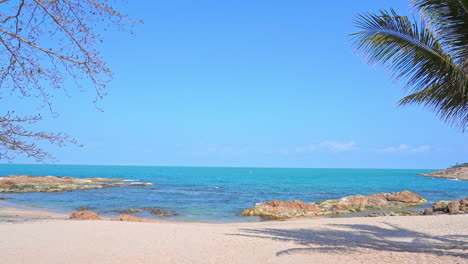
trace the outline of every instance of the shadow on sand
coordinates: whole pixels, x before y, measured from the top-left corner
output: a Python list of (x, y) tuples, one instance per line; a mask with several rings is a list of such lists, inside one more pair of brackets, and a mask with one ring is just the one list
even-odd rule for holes
[(240, 229), (241, 234), (228, 234), (231, 235), (254, 237), (268, 239), (279, 241), (292, 242), (300, 246), (277, 252), (276, 255), (313, 252), (335, 252), (339, 253), (356, 252), (360, 249), (370, 249), (382, 251), (399, 252), (406, 252), (432, 254), (438, 256), (453, 256), (457, 257), (468, 258), (468, 235), (455, 235), (435, 236), (402, 228), (385, 222), (386, 228), (370, 225), (350, 225), (332, 224), (325, 227), (314, 229)]

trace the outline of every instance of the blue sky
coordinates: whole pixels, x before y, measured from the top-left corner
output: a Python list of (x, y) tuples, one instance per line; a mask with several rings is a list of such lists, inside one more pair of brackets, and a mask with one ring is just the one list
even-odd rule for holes
[[(100, 113), (92, 103), (93, 91), (79, 92), (68, 86), (69, 96), (57, 90), (53, 101), (55, 109), (61, 115), (55, 119), (33, 99), (10, 98), (6, 106), (25, 113), (43, 112), (45, 120), (38, 125), (42, 130), (66, 132), (77, 139), (84, 147), (69, 146), (64, 148), (48, 147), (62, 164), (160, 165), (165, 166), (218, 166), (372, 168), (444, 168), (457, 162), (466, 162), (468, 155), (467, 136), (446, 125), (431, 112), (419, 107), (397, 107), (396, 101), (403, 96), (401, 84), (392, 82), (382, 67), (369, 65), (353, 52), (349, 34), (355, 31), (352, 21), (357, 13), (391, 7), (407, 15), (411, 9), (406, 1), (343, 1), (336, 3), (321, 1), (177, 1), (146, 1), (144, 5), (131, 1), (119, 7), (136, 19), (143, 19), (145, 23), (134, 27), (136, 35), (115, 31), (105, 32), (105, 42), (99, 48), (115, 75), (108, 88), (108, 96), (97, 105), (105, 111)], [(25, 157), (18, 157), (14, 163), (34, 163)]]

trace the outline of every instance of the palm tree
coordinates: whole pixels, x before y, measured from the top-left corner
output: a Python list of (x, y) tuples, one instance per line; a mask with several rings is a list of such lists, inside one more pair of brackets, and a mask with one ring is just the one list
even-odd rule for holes
[(464, 132), (468, 130), (468, 0), (413, 0), (412, 4), (415, 10), (420, 12), (420, 21), (411, 20), (407, 17), (398, 15), (395, 10), (381, 10), (377, 13), (363, 13), (358, 15), (355, 22), (360, 31), (352, 34), (355, 44), (356, 51), (362, 53), (367, 59), (369, 63), (379, 63), (384, 65), (394, 79), (402, 81), (405, 85), (405, 91), (412, 93), (398, 101), (400, 105), (415, 104), (424, 106), (434, 111), (442, 120)]

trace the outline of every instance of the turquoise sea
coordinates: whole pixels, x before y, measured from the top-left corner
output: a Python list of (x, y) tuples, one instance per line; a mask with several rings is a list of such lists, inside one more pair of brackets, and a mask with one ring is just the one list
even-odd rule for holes
[[(297, 168), (227, 168), (205, 167), (162, 167), (140, 166), (92, 166), (70, 165), (26, 165), (4, 164), (0, 166), (0, 176), (12, 174), (70, 176), (83, 178), (94, 177), (134, 179), (144, 182), (150, 182), (155, 185), (142, 187), (123, 187), (95, 190), (53, 193), (0, 194), (0, 197), (10, 198), (6, 202), (21, 206), (32, 207), (67, 213), (81, 206), (95, 207), (94, 211), (106, 216), (117, 215), (106, 211), (145, 207), (154, 207), (179, 212), (177, 216), (166, 218), (167, 220), (217, 222), (259, 221), (256, 217), (237, 216), (239, 212), (258, 203), (276, 199), (283, 200), (302, 200), (306, 202), (312, 202), (351, 195), (408, 190), (418, 193), (429, 201), (460, 199), (468, 195), (468, 181), (458, 181), (423, 177), (417, 173), (427, 173), (434, 170), (384, 169), (319, 169)], [(147, 218), (157, 218), (147, 212), (141, 212), (134, 215)]]

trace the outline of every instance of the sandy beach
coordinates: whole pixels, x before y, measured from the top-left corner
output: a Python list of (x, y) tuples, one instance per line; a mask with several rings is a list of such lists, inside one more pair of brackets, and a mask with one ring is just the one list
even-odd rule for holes
[(1, 263), (198, 263), (445, 263), (468, 263), (468, 215), (413, 216), (334, 218), (303, 218), (286, 221), (269, 221), (265, 222), (220, 224), (163, 222), (159, 223), (144, 223), (101, 221), (68, 220), (66, 215), (37, 211), (0, 207), (0, 233), (3, 237), (0, 241)]

